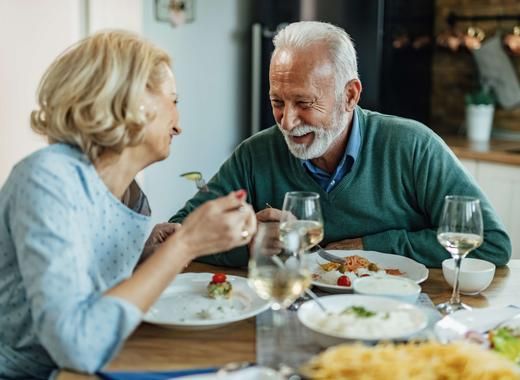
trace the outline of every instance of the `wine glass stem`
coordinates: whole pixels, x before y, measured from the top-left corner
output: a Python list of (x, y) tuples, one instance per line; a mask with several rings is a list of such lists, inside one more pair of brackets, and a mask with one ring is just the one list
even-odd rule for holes
[(276, 350), (280, 353), (275, 360), (273, 364), (273, 368), (278, 370), (281, 366), (285, 364), (285, 361), (283, 353), (285, 352), (284, 335), (284, 331), (286, 327), (288, 320), (288, 312), (286, 308), (282, 306), (280, 309), (276, 310), (273, 309), (273, 323), (275, 338)]
[(462, 258), (462, 256), (454, 256), (455, 271), (454, 276), (454, 283), (452, 295), (450, 300), (450, 304), (460, 304), (459, 285), (459, 277)]

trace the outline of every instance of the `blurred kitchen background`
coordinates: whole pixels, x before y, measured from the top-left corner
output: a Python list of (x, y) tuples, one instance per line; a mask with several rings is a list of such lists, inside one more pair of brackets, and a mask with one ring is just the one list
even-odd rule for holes
[[(29, 128), (29, 115), (35, 104), (35, 93), (40, 77), (56, 55), (73, 42), (97, 30), (107, 28), (125, 28), (139, 33), (164, 48), (171, 54), (179, 92), (182, 134), (173, 141), (170, 158), (145, 170), (140, 179), (151, 203), (155, 222), (167, 220), (195, 191), (196, 186), (178, 177), (183, 172), (197, 170), (209, 179), (237, 145), (246, 137), (273, 124), (269, 103), (267, 74), (272, 36), (285, 23), (301, 20), (328, 21), (343, 27), (351, 34), (357, 47), (360, 76), (364, 86), (361, 105), (372, 110), (413, 118), (422, 122), (441, 134), (484, 189), (506, 224), (516, 246), (520, 244), (520, 98), (515, 99), (520, 71), (520, 1), (516, 0), (0, 0), (0, 185), (4, 182), (13, 165), (24, 156), (46, 144)], [(483, 78), (501, 80), (506, 84), (497, 90), (504, 95), (495, 107), (491, 142), (469, 144), (465, 136), (466, 95), (479, 90)], [(500, 36), (499, 44), (492, 50), (478, 49), (494, 36)]]

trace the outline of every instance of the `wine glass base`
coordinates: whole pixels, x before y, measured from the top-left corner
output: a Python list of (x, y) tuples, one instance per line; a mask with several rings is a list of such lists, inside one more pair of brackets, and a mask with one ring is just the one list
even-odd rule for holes
[(459, 310), (469, 310), (473, 309), (469, 306), (461, 302), (459, 303), (454, 303), (447, 302), (436, 305), (436, 309), (442, 314), (447, 315)]

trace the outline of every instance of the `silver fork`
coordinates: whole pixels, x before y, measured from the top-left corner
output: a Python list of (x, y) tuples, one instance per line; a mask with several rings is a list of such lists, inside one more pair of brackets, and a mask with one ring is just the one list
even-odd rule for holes
[(345, 263), (345, 259), (335, 255), (323, 249), (320, 245), (316, 245), (317, 249), (316, 253), (317, 252), (319, 256), (328, 261), (336, 263), (343, 264)]
[[(184, 173), (180, 175), (182, 177), (191, 181), (195, 182), (195, 184), (198, 190), (202, 192), (206, 192), (211, 193), (218, 195), (220, 195), (215, 192), (210, 190), (205, 181), (201, 173), (199, 172), (187, 172), (189, 173)], [(199, 178), (193, 179), (185, 176), (189, 174), (197, 174)]]

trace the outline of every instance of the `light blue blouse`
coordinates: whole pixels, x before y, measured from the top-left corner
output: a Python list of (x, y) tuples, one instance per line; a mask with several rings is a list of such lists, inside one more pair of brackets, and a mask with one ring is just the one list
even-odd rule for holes
[(128, 208), (109, 191), (86, 156), (77, 149), (66, 144), (54, 144), (31, 155), (16, 165), (0, 192), (0, 378), (48, 378), (57, 367), (92, 372), (101, 368), (113, 357), (124, 341), (140, 322), (142, 314), (136, 306), (119, 298), (102, 295), (105, 291), (130, 276), (138, 260), (151, 229), (150, 218)]

